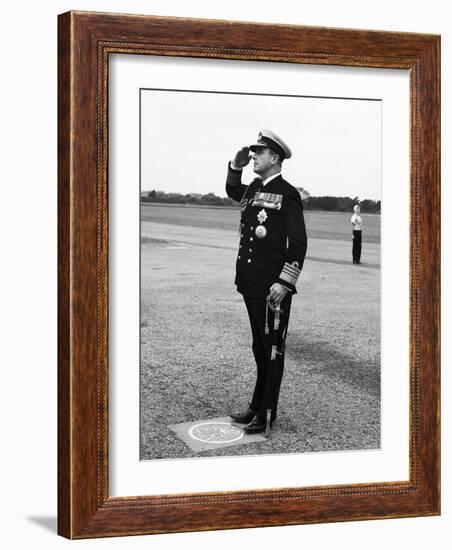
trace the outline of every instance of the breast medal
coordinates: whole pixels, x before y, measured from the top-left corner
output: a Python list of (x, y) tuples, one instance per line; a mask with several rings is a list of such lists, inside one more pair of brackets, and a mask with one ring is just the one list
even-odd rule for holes
[(282, 205), (283, 196), (279, 194), (266, 193), (260, 192), (256, 192), (253, 199), (250, 200), (252, 206), (263, 207), (272, 210), (280, 210)]
[(267, 235), (267, 231), (266, 227), (262, 225), (258, 225), (255, 230), (255, 234), (257, 238), (262, 239)]
[(267, 220), (268, 216), (265, 210), (266, 209), (261, 209), (257, 215), (257, 218), (260, 224), (264, 223)]
[(267, 234), (267, 230), (265, 226), (261, 225), (267, 220), (268, 216), (264, 208), (263, 210), (260, 210), (257, 216), (258, 222), (259, 220), (260, 225), (257, 226), (255, 230), (255, 234), (257, 238), (261, 239), (265, 238)]

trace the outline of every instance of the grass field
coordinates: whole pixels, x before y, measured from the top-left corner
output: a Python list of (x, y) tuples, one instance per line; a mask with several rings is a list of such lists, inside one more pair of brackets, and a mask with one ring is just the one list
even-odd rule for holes
[[(160, 223), (222, 229), (228, 230), (238, 225), (239, 207), (234, 208), (178, 205), (152, 203), (143, 203), (141, 217), (144, 222), (148, 221)], [(304, 214), (309, 237), (314, 238), (338, 240), (346, 240), (350, 239), (351, 226), (350, 222), (351, 214), (338, 212), (306, 211)], [(364, 225), (366, 241), (370, 243), (380, 243), (380, 216), (372, 214), (361, 214)]]
[(233, 209), (143, 204), (142, 208), (141, 285), (141, 459), (202, 456), (307, 452), (379, 448), (380, 442), (380, 237), (378, 216), (364, 216), (362, 266), (351, 264), (351, 232), (348, 214), (307, 212), (305, 217), (309, 235), (308, 254), (297, 288), (300, 293), (294, 298), (286, 350), (286, 362), (277, 420), (270, 439), (264, 442), (195, 454), (168, 429), (169, 424), (219, 417), (241, 408), (249, 402), (256, 377), (248, 321), (242, 298), (233, 286), (239, 210)]

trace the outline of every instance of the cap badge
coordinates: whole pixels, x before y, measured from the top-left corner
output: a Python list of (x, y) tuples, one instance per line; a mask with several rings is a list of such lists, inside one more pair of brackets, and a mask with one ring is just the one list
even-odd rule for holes
[(258, 140), (257, 140), (258, 142), (262, 140), (262, 136), (263, 137), (261, 132), (259, 132), (258, 136)]
[(257, 218), (260, 224), (264, 223), (267, 220), (268, 216), (265, 210), (266, 209), (261, 209), (263, 210), (260, 210), (257, 216)]

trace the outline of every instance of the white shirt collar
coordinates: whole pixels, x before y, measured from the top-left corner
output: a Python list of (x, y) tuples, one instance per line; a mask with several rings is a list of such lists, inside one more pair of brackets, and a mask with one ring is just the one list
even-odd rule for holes
[(279, 172), (275, 174), (262, 181), (263, 185), (265, 185), (271, 181), (272, 180), (276, 178), (281, 175), (281, 172)]

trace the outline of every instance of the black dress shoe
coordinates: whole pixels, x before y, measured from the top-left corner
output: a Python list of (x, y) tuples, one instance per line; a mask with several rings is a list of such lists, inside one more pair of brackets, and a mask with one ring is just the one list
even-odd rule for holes
[[(246, 426), (243, 429), (245, 433), (250, 434), (255, 434), (260, 433), (265, 431), (266, 427), (266, 420), (260, 418), (256, 415), (252, 421)], [(270, 425), (271, 427), (274, 421), (274, 420), (270, 420)]]
[(256, 414), (256, 411), (251, 410), (253, 409), (248, 408), (246, 411), (238, 413), (233, 413), (229, 416), (234, 422), (242, 424), (249, 424), (253, 419)]

